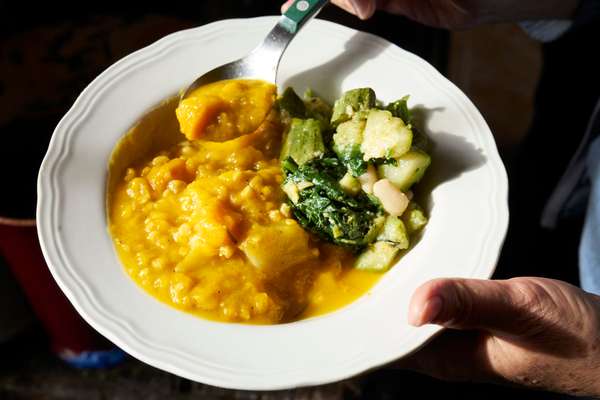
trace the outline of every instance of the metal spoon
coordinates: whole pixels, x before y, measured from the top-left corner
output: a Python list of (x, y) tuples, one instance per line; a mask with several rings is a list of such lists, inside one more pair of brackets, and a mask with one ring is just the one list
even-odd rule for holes
[(243, 58), (218, 67), (200, 76), (189, 86), (181, 96), (180, 101), (186, 98), (193, 91), (200, 86), (222, 80), (240, 78), (258, 79), (275, 83), (279, 64), (285, 50), (291, 41), (303, 26), (315, 16), (329, 1), (325, 0), (296, 0), (281, 17), (275, 26), (258, 46)]

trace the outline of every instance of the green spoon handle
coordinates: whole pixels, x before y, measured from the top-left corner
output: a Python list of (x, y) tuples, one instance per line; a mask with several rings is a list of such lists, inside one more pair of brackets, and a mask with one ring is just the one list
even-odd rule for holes
[(302, 27), (306, 23), (314, 17), (329, 1), (327, 0), (296, 0), (283, 15), (282, 21), (280, 23), (292, 34), (297, 33)]
[(246, 57), (239, 62), (233, 64), (241, 70), (234, 72), (234, 76), (255, 76), (267, 81), (273, 82), (277, 82), (277, 72), (281, 58), (287, 47), (301, 28), (315, 16), (329, 1), (325, 0), (296, 0), (280, 18), (274, 28), (269, 32), (264, 40)]

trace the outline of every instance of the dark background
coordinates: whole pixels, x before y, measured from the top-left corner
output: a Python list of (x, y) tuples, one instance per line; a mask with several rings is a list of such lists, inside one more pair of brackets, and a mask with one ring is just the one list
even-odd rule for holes
[[(511, 187), (511, 225), (496, 277), (500, 278), (521, 275), (539, 275), (563, 279), (577, 284), (577, 248), (581, 227), (581, 216), (563, 222), (556, 231), (542, 230), (538, 223), (542, 208), (578, 143), (600, 89), (596, 75), (600, 65), (590, 57), (588, 44), (600, 37), (596, 26), (583, 27), (548, 45), (534, 44), (514, 27), (495, 27), (453, 34), (424, 27), (401, 18), (379, 13), (370, 21), (361, 21), (329, 5), (319, 17), (381, 36), (424, 58), (461, 87), (478, 105), (494, 131), (509, 172)], [(0, 160), (3, 194), (0, 198), (0, 217), (35, 218), (35, 184), (38, 168), (55, 126), (84, 87), (113, 62), (169, 33), (221, 19), (279, 14), (279, 2), (255, 0), (185, 2), (123, 2), (109, 1), (91, 4), (0, 2), (0, 133), (3, 139)], [(132, 359), (114, 369), (85, 371), (69, 368), (48, 351), (48, 340), (40, 323), (32, 322), (29, 327), (9, 341), (0, 344), (0, 399), (215, 398), (268, 399), (307, 398), (349, 398), (386, 399), (443, 396), (448, 399), (505, 398), (547, 399), (562, 398), (557, 395), (486, 385), (444, 383), (419, 375), (391, 369), (382, 369), (348, 381), (323, 387), (271, 393), (228, 391), (191, 382), (152, 368)], [(538, 96), (534, 97), (534, 89), (539, 86)]]

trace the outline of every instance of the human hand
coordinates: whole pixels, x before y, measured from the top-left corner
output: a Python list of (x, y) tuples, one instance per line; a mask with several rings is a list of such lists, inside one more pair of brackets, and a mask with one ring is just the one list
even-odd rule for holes
[[(402, 15), (426, 25), (449, 29), (466, 28), (485, 23), (516, 21), (542, 19), (564, 19), (572, 16), (580, 0), (547, 0), (543, 1), (527, 0), (508, 0), (504, 1), (490, 0), (331, 0), (334, 4), (355, 15), (362, 19), (368, 19), (379, 9), (393, 14)], [(281, 8), (286, 9), (292, 4), (294, 0), (289, 0)]]
[(600, 297), (585, 292), (564, 282), (540, 278), (516, 278), (508, 280), (438, 279), (424, 284), (415, 291), (410, 304), (409, 322), (416, 326), (432, 323), (449, 328), (423, 348), (411, 356), (398, 362), (399, 367), (415, 370), (444, 380), (475, 381), (516, 384), (529, 387), (574, 395), (600, 396)]

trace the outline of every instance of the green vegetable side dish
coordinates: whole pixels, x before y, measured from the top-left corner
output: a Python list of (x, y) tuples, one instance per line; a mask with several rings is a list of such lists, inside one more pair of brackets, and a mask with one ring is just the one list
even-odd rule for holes
[(432, 158), (427, 154), (428, 139), (414, 127), (407, 95), (383, 107), (377, 100), (375, 92), (370, 88), (360, 88), (347, 91), (331, 106), (309, 91), (301, 98), (291, 88), (287, 88), (277, 102), (285, 129), (283, 144), (280, 157), (285, 178), (282, 187), (288, 198), (294, 216), (304, 228), (326, 241), (349, 248), (357, 254), (355, 268), (382, 272), (389, 269), (400, 252), (410, 247), (411, 239), (428, 223), (424, 211), (412, 198), (411, 188), (422, 178), (430, 164)]

